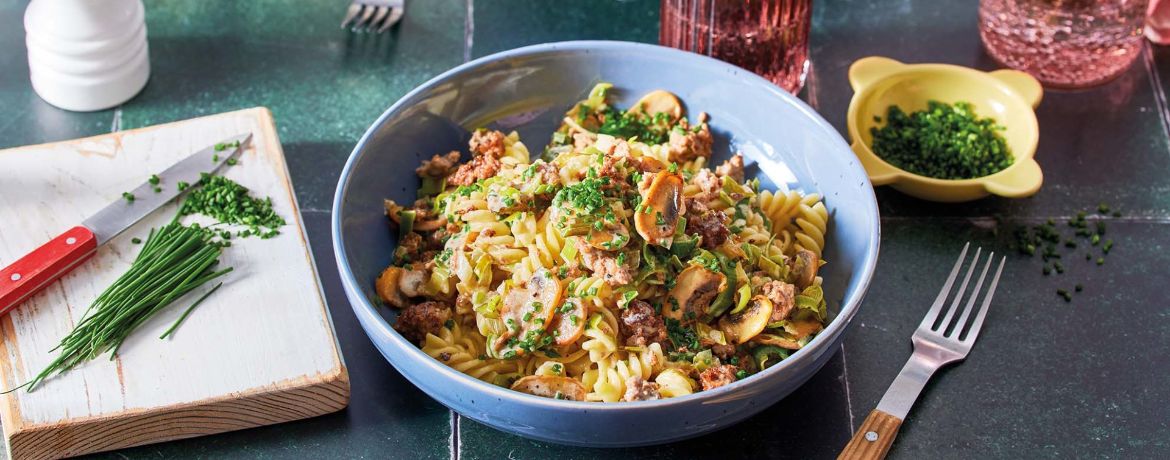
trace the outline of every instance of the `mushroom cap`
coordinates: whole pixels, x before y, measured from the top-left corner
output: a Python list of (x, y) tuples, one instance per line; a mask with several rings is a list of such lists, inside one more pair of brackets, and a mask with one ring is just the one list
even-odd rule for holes
[(750, 299), (746, 307), (743, 311), (725, 316), (718, 321), (720, 328), (728, 339), (739, 345), (751, 340), (762, 332), (769, 322), (773, 308), (773, 304), (766, 296), (757, 295)]
[(668, 304), (663, 306), (663, 315), (681, 322), (687, 322), (703, 316), (717, 295), (727, 288), (727, 278), (721, 273), (715, 272), (699, 265), (690, 265), (679, 273), (674, 286), (668, 294)]
[(578, 401), (585, 401), (586, 389), (580, 382), (573, 378), (556, 376), (540, 375), (532, 375), (521, 378), (512, 384), (511, 389), (517, 391), (543, 397), (555, 398), (558, 393), (566, 399)]
[(642, 207), (634, 213), (634, 218), (636, 231), (649, 243), (669, 248), (673, 238), (680, 216), (684, 215), (686, 211), (683, 195), (684, 180), (681, 175), (667, 171), (659, 171), (642, 197)]

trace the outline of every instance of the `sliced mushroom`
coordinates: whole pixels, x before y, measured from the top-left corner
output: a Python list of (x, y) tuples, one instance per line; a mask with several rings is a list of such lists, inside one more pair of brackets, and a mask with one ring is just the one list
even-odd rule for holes
[(649, 117), (652, 117), (659, 113), (665, 113), (670, 117), (669, 121), (673, 123), (681, 118), (683, 111), (681, 103), (675, 95), (665, 90), (655, 90), (646, 94), (633, 105), (628, 111), (630, 113), (640, 113)]
[(668, 294), (668, 304), (663, 306), (663, 312), (664, 316), (683, 322), (689, 322), (706, 314), (709, 307), (718, 294), (727, 288), (727, 280), (723, 274), (711, 271), (699, 265), (690, 265), (678, 275), (675, 285)]
[(758, 295), (749, 300), (747, 307), (739, 313), (727, 315), (720, 319), (719, 324), (720, 328), (728, 339), (738, 345), (744, 343), (758, 335), (765, 329), (771, 317), (773, 309), (773, 304), (768, 298), (762, 295)]
[(819, 321), (812, 319), (803, 319), (789, 322), (790, 328), (785, 328), (794, 335), (794, 339), (800, 340), (822, 330), (823, 326)]
[(403, 294), (400, 289), (400, 281), (405, 270), (403, 268), (391, 266), (385, 269), (380, 275), (376, 281), (375, 285), (377, 293), (382, 300), (397, 308), (403, 308), (408, 306), (408, 300)]
[(423, 270), (403, 270), (399, 276), (398, 285), (399, 291), (403, 294), (409, 297), (415, 297), (423, 295), (422, 291), (426, 283), (427, 277), (427, 272)]
[(647, 242), (669, 248), (675, 232), (679, 216), (685, 214), (686, 210), (682, 192), (684, 183), (683, 179), (679, 174), (666, 171), (659, 171), (642, 197), (642, 206), (635, 213), (634, 217), (636, 230)]
[[(551, 325), (554, 313), (563, 299), (563, 287), (558, 279), (547, 270), (540, 270), (527, 281), (524, 287), (512, 287), (504, 296), (501, 307), (501, 317), (505, 323), (505, 331), (493, 344), (493, 348), (502, 355), (509, 351), (514, 352), (515, 356), (521, 356), (528, 352), (522, 344), (533, 345)], [(518, 342), (509, 347), (508, 343), (514, 337)]]
[(790, 277), (793, 283), (797, 286), (798, 290), (802, 290), (807, 287), (813, 284), (819, 267), (819, 256), (811, 251), (804, 249), (798, 249), (791, 263), (790, 272)]
[(657, 159), (649, 156), (642, 156), (638, 160), (637, 168), (644, 173), (656, 173), (667, 169), (667, 166)]
[(543, 397), (580, 401), (585, 400), (586, 389), (578, 380), (568, 377), (533, 375), (524, 377), (513, 383), (512, 390)]
[(555, 335), (555, 344), (559, 346), (564, 346), (575, 342), (583, 333), (586, 327), (587, 319), (587, 311), (584, 305), (579, 298), (568, 298), (556, 311), (549, 329)]
[(609, 224), (600, 229), (590, 229), (587, 240), (590, 245), (595, 248), (608, 251), (617, 250), (625, 246), (630, 240), (628, 228), (624, 225), (620, 224)]
[(751, 342), (766, 345), (770, 345), (792, 350), (797, 350), (801, 348), (800, 344), (794, 340), (772, 334), (759, 334), (750, 339)]

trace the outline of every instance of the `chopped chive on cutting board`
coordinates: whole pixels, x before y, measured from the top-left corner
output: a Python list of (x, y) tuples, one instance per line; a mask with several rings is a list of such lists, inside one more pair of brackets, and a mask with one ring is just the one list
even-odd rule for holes
[[(0, 150), (0, 266), (10, 263), (187, 155), (228, 136), (251, 131), (253, 145), (222, 173), (262, 197), (271, 197), (275, 211), (288, 222), (276, 238), (233, 238), (219, 261), (235, 270), (221, 279), (224, 284), (195, 310), (169, 339), (158, 338), (211, 285), (193, 291), (142, 325), (125, 343), (112, 361), (107, 353), (65, 374), (45, 380), (33, 393), (19, 390), (0, 396), (0, 416), (11, 459), (57, 458), (292, 421), (338, 411), (349, 403), (349, 382), (309, 248), (271, 113), (266, 108), (255, 108), (71, 141)], [(49, 351), (81, 320), (89, 304), (127, 268), (142, 247), (134, 239), (145, 240), (151, 228), (161, 227), (175, 216), (178, 205), (170, 203), (98, 249), (95, 256), (0, 319), (0, 384), (6, 391), (28, 381), (57, 356)]]

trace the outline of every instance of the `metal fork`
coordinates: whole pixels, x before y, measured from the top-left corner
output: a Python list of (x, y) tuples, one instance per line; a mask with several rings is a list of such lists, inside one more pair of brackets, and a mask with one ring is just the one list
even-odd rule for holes
[(965, 359), (978, 335), (997, 287), (1006, 257), (1002, 257), (978, 312), (968, 326), (968, 321), (983, 287), (984, 282), (994, 258), (994, 253), (989, 254), (970, 297), (957, 320), (952, 321), (958, 311), (972, 275), (979, 263), (981, 248), (977, 249), (961, 284), (945, 312), (944, 308), (953, 285), (966, 257), (969, 246), (967, 242), (943, 287), (925, 317), (911, 337), (915, 351), (874, 410), (869, 415), (837, 459), (882, 459), (887, 454), (906, 415), (932, 374), (944, 365)]
[(341, 23), (341, 28), (346, 28), (350, 26), (356, 31), (360, 30), (373, 31), (380, 33), (385, 31), (400, 21), (405, 12), (405, 0), (353, 0), (348, 9), (345, 17)]

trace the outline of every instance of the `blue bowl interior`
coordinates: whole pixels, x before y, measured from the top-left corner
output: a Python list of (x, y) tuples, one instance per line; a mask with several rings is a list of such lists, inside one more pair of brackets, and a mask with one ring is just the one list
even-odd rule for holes
[[(437, 77), (396, 102), (370, 129), (359, 142), (343, 172), (334, 202), (334, 238), (343, 280), (348, 286), (355, 309), (376, 312), (389, 324), (397, 313), (381, 306), (374, 291), (374, 280), (391, 261), (397, 233), (383, 214), (383, 197), (410, 204), (420, 183), (413, 169), (433, 154), (465, 149), (471, 130), (481, 127), (518, 131), (531, 152), (538, 156), (565, 112), (599, 81), (613, 82), (618, 106), (625, 107), (650, 90), (664, 89), (675, 93), (686, 105), (692, 121), (700, 112), (708, 112), (716, 141), (713, 165), (738, 152), (746, 156), (748, 177), (759, 177), (765, 189), (785, 188), (821, 194), (831, 215), (821, 273), (833, 321), (810, 345), (782, 363), (740, 383), (674, 400), (719, 399), (763, 376), (774, 382), (806, 380), (811, 374), (802, 368), (790, 378), (779, 376), (804, 356), (823, 362), (858, 307), (876, 264), (879, 234), (878, 213), (872, 187), (848, 145), (832, 127), (804, 103), (752, 73), (709, 58), (662, 47), (618, 42), (566, 42), (518, 49), (479, 59)], [(407, 345), (404, 339), (384, 327), (364, 325), (378, 347)], [(545, 400), (519, 395), (532, 404), (572, 406), (579, 403)], [(428, 375), (406, 375), (422, 387), (440, 383), (427, 381)], [(432, 360), (414, 347), (408, 354), (422, 360)], [(630, 408), (664, 402), (641, 402), (616, 405)]]

